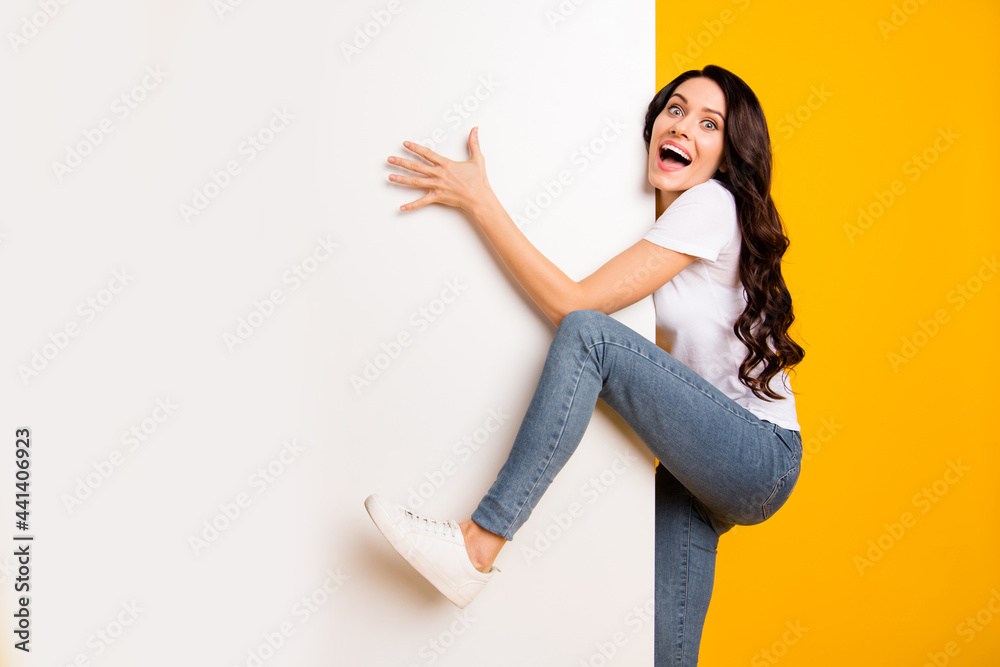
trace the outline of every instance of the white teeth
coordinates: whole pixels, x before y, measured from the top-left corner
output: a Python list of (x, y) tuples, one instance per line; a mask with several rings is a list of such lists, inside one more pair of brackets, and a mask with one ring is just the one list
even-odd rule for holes
[(691, 156), (681, 149), (671, 144), (666, 144), (660, 147), (664, 149), (670, 150), (682, 156), (690, 163), (692, 160)]

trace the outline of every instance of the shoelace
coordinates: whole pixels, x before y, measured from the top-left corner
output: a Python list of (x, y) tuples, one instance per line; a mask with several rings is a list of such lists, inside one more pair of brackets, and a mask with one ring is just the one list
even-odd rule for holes
[[(422, 516), (404, 508), (404, 513), (414, 522), (418, 524), (423, 523), (422, 530), (428, 531), (433, 533), (444, 534), (452, 538), (461, 536), (461, 528), (458, 523), (452, 520), (437, 520)], [(492, 566), (493, 571), (500, 572), (499, 568)]]
[(411, 520), (419, 525), (422, 524), (421, 530), (453, 538), (458, 536), (461, 530), (459, 525), (455, 522), (451, 520), (437, 520), (419, 515), (404, 509), (405, 514), (410, 517)]

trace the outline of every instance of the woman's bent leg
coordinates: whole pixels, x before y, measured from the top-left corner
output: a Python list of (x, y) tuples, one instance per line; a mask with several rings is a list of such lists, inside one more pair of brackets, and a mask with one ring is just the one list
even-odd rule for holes
[(509, 540), (529, 516), (537, 502), (575, 450), (588, 425), (598, 398), (603, 398), (641, 438), (668, 471), (709, 511), (709, 519), (720, 534), (733, 524), (753, 524), (765, 520), (783, 504), (797, 481), (801, 448), (798, 435), (757, 418), (661, 348), (628, 327), (597, 311), (584, 310), (571, 312), (562, 321), (551, 344), (542, 374), (508, 457), (494, 483), (471, 517), (477, 524)]

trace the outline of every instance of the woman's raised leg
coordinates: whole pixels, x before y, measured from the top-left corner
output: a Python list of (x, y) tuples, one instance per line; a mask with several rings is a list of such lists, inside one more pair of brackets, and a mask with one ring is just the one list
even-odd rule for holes
[(798, 477), (801, 446), (796, 434), (759, 419), (658, 346), (626, 326), (599, 311), (572, 311), (562, 320), (551, 345), (536, 389), (508, 456), (492, 486), (472, 514), (472, 520), (485, 529), (510, 541), (577, 447), (589, 423), (598, 398), (603, 398), (634, 430), (664, 466), (710, 513), (709, 519), (720, 533), (733, 524), (758, 524), (776, 511), (789, 495)]

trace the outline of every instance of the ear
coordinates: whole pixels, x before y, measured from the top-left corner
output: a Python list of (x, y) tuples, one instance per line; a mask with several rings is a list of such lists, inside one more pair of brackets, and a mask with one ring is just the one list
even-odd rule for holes
[(727, 164), (724, 163), (720, 164), (719, 170), (721, 173), (725, 173), (726, 171), (726, 165)]

